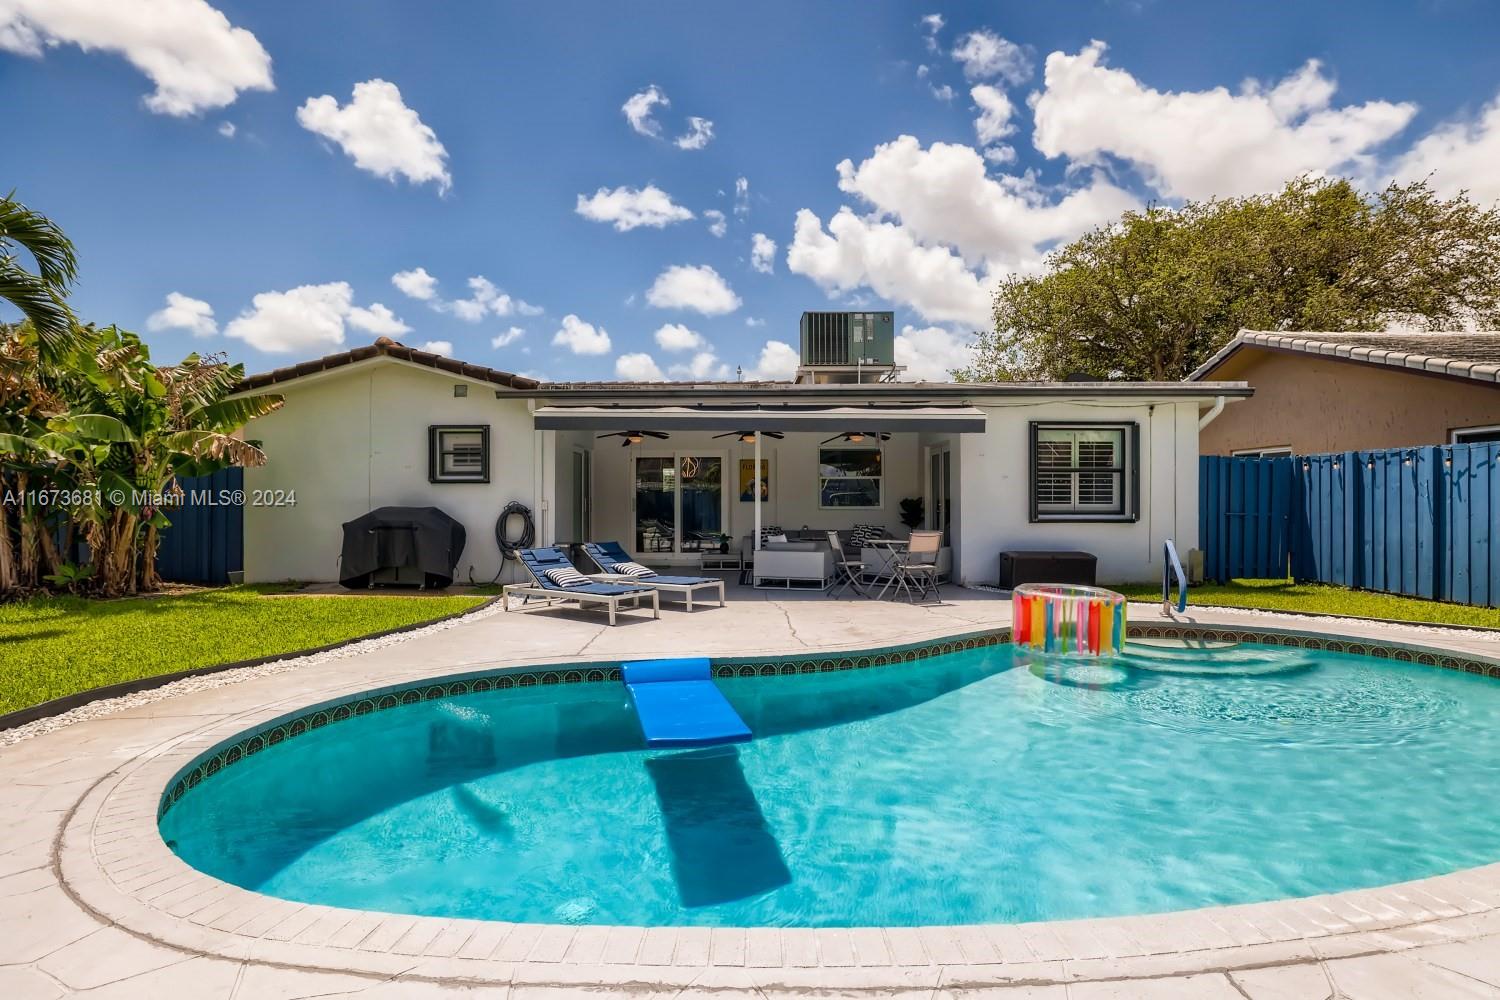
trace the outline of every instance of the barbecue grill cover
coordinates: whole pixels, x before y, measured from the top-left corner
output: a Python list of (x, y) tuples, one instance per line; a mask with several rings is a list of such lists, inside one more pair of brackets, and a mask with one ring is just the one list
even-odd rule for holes
[(344, 524), (340, 577), (341, 584), (352, 589), (362, 589), (370, 585), (373, 574), (381, 570), (414, 569), (424, 574), (424, 586), (445, 587), (452, 583), (454, 571), (465, 545), (466, 532), (461, 524), (437, 507), (382, 507)]

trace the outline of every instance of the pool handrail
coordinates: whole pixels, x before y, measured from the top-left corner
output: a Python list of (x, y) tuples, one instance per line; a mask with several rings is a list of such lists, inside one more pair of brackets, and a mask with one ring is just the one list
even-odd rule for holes
[(1163, 559), (1162, 602), (1164, 612), (1170, 614), (1172, 609), (1170, 593), (1174, 575), (1178, 591), (1176, 611), (1180, 613), (1185, 611), (1187, 603), (1188, 581), (1172, 539), (1164, 540)]

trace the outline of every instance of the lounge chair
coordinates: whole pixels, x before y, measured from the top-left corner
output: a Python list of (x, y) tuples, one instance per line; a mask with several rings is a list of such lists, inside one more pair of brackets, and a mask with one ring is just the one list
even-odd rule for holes
[(520, 550), (518, 559), (532, 579), (531, 583), (508, 584), (502, 587), (502, 605), (504, 611), (511, 611), (510, 596), (523, 596), (523, 605), (535, 596), (550, 605), (558, 602), (575, 601), (581, 606), (589, 603), (606, 605), (610, 626), (616, 625), (616, 613), (622, 605), (639, 606), (640, 600), (649, 597), (654, 617), (659, 619), (659, 593), (653, 588), (594, 580), (581, 586), (562, 586), (546, 576), (548, 570), (575, 569), (563, 550), (555, 547)]
[(686, 611), (693, 611), (694, 592), (701, 589), (717, 589), (719, 606), (723, 607), (725, 603), (725, 582), (718, 578), (660, 575), (655, 573), (640, 576), (618, 572), (616, 568), (623, 563), (634, 563), (618, 542), (584, 543), (584, 550), (599, 566), (603, 573), (602, 578), (612, 582), (632, 582), (655, 590), (681, 594), (686, 599)]

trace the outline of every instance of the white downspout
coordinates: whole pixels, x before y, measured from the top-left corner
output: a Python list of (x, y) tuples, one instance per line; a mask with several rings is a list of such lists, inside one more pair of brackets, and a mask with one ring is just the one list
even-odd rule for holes
[(1198, 425), (1200, 431), (1220, 415), (1224, 409), (1226, 404), (1226, 397), (1221, 395), (1215, 398), (1214, 405), (1205, 413), (1200, 418)]

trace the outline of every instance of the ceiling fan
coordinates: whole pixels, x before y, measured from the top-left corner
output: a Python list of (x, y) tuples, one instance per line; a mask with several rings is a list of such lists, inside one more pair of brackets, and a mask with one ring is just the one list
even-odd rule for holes
[(890, 439), (891, 434), (886, 432), (861, 432), (855, 431), (836, 435), (820, 443), (827, 444), (836, 441), (858, 444), (868, 440), (883, 442)]
[(760, 432), (752, 431), (735, 431), (712, 436), (716, 439), (728, 437), (737, 437), (742, 443), (753, 443), (756, 438), (756, 434), (759, 433), (766, 437), (779, 440), (784, 438), (784, 433), (776, 431), (764, 431)]
[(657, 431), (627, 430), (597, 435), (599, 439), (618, 436), (623, 438), (622, 447), (627, 447), (641, 443), (644, 437), (650, 437), (664, 441), (670, 437), (667, 433)]

